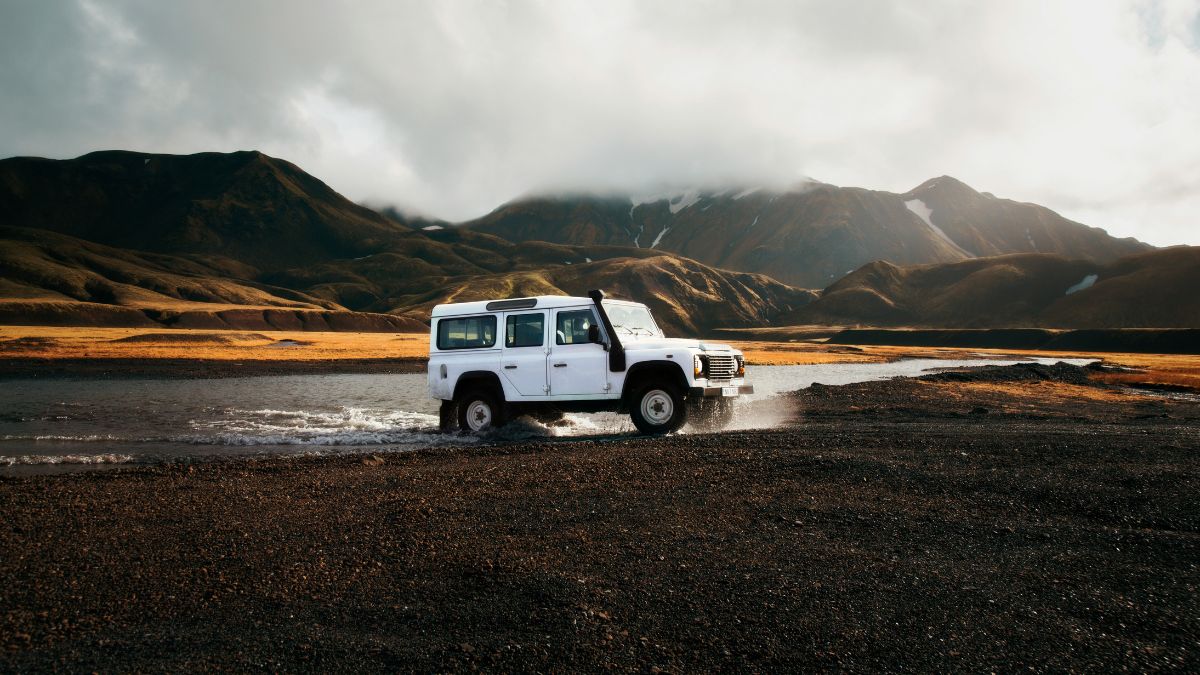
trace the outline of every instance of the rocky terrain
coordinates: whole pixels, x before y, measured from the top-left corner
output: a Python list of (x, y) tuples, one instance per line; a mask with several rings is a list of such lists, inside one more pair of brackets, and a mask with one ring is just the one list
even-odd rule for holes
[(783, 400), (797, 424), (780, 429), (655, 438), (607, 437), (555, 442), (533, 441), (374, 456), (233, 461), (61, 476), (0, 479), (0, 552), (0, 668), (7, 670), (587, 670), (654, 671), (819, 669), (952, 671), (1041, 670), (1195, 670), (1200, 623), (1196, 607), (1200, 474), (1197, 402), (1134, 394), (1093, 382), (1087, 370), (1021, 367), (840, 387), (817, 387)]

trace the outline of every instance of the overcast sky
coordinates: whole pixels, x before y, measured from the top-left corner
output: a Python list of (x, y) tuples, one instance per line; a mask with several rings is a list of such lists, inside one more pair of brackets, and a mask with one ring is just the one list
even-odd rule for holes
[(0, 0), (0, 154), (65, 158), (109, 148), (178, 153), (256, 149), (293, 161), (354, 200), (393, 203), (454, 221), (474, 217), (524, 193), (564, 189), (642, 189), (670, 185), (788, 183), (808, 175), (826, 182), (902, 192), (943, 173), (1000, 196), (1041, 203), (1082, 222), (1159, 245), (1200, 242), (1200, 0), (965, 0), (732, 2), (580, 2), (218, 1)]

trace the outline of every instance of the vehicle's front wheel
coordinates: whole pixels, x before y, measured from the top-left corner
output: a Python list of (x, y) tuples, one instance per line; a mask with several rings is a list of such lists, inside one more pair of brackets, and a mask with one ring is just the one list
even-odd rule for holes
[(475, 390), (462, 397), (458, 402), (458, 417), (459, 429), (466, 432), (479, 433), (503, 426), (505, 421), (502, 406), (491, 392), (484, 390)]
[(687, 411), (682, 393), (675, 387), (668, 384), (650, 384), (639, 389), (632, 402), (631, 417), (636, 428), (643, 434), (664, 434), (676, 431), (687, 422)]

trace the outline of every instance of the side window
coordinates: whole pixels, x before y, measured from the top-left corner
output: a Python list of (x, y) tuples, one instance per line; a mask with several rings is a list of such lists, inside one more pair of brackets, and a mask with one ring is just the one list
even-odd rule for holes
[(508, 315), (506, 319), (506, 329), (505, 346), (509, 348), (530, 347), (542, 346), (544, 344), (545, 322), (545, 316), (543, 312), (533, 314)]
[(494, 315), (442, 319), (438, 322), (437, 345), (439, 350), (444, 350), (493, 347), (495, 345), (496, 319)]
[(556, 337), (556, 345), (566, 345), (588, 343), (588, 328), (596, 322), (591, 308), (582, 310), (561, 311), (557, 314)]

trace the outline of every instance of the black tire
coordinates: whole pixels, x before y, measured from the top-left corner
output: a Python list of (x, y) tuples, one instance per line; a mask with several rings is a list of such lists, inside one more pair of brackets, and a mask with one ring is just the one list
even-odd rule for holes
[(688, 412), (683, 395), (676, 386), (665, 383), (651, 383), (641, 386), (636, 390), (630, 406), (630, 415), (635, 426), (642, 434), (653, 435), (667, 434), (678, 430), (687, 423)]
[(442, 400), (439, 409), (439, 431), (442, 433), (452, 433), (458, 430), (457, 408), (457, 404), (453, 401)]
[(729, 425), (734, 415), (734, 403), (732, 399), (720, 398), (702, 398), (689, 405), (689, 421), (692, 427), (700, 431), (709, 432), (721, 431)]
[(484, 433), (490, 430), (504, 426), (506, 419), (502, 402), (490, 391), (486, 389), (473, 389), (457, 400), (457, 414), (459, 429), (464, 432), (473, 433)]

